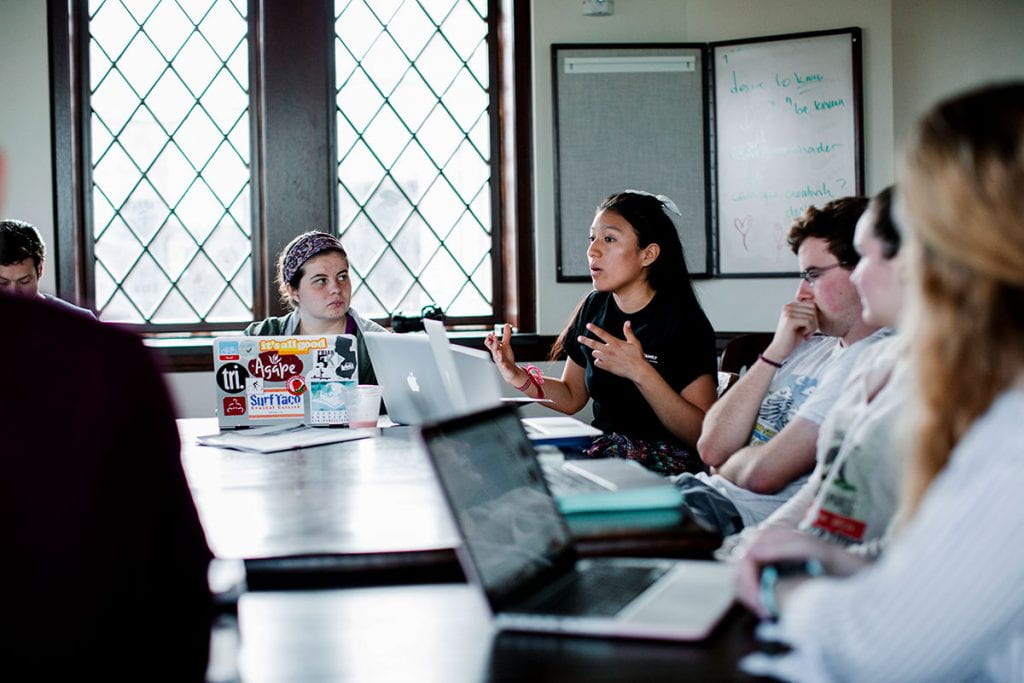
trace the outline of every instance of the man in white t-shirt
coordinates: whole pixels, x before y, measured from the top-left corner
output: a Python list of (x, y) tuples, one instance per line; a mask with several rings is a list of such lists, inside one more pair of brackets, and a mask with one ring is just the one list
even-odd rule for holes
[(810, 206), (792, 226), (787, 240), (798, 257), (802, 280), (794, 300), (784, 305), (773, 340), (747, 372), (707, 413), (697, 448), (703, 461), (711, 468), (712, 475), (681, 475), (677, 479), (686, 501), (697, 516), (719, 528), (726, 535), (763, 520), (798, 489), (814, 466), (818, 429), (840, 393), (857, 357), (867, 346), (889, 333), (862, 321), (860, 300), (849, 276), (860, 258), (853, 246), (854, 228), (867, 203), (865, 198), (849, 197), (832, 201), (820, 209)]

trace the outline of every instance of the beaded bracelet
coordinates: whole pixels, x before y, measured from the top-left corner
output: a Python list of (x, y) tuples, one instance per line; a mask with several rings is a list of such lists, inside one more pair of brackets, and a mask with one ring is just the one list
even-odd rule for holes
[(783, 366), (783, 364), (769, 359), (762, 354), (758, 354), (758, 358), (765, 363), (778, 369), (781, 369)]

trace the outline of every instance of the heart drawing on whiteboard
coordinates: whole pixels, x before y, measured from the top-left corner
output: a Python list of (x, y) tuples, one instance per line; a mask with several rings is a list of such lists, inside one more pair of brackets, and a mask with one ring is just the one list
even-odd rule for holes
[(740, 234), (742, 238), (742, 243), (744, 250), (749, 251), (747, 241), (747, 237), (750, 231), (752, 225), (753, 217), (749, 215), (742, 218), (734, 218), (734, 227)]

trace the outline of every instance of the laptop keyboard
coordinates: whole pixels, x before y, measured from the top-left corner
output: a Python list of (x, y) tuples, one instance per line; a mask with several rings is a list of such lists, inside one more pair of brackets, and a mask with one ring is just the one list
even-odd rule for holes
[(613, 616), (667, 571), (667, 567), (646, 566), (611, 565), (598, 564), (588, 566), (585, 571), (574, 571), (567, 583), (562, 583), (557, 591), (522, 610), (527, 613), (572, 616)]
[(558, 497), (574, 494), (607, 491), (608, 489), (581, 475), (564, 469), (561, 462), (542, 462), (542, 471), (549, 488), (554, 496)]

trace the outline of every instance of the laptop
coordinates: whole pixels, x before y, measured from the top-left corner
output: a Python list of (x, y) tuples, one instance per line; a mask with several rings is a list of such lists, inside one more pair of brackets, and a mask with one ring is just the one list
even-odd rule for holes
[(351, 335), (285, 336), (242, 337), (238, 336), (216, 338), (213, 343), (214, 376), (216, 381), (216, 409), (219, 427), (223, 429), (273, 425), (304, 424), (316, 426), (333, 426), (347, 423), (342, 387), (358, 381), (358, 362), (356, 339)]
[(504, 406), (422, 427), (421, 437), (463, 541), (457, 550), (466, 576), (482, 590), (500, 629), (530, 632), (693, 641), (707, 636), (734, 601), (734, 570), (731, 565), (709, 561), (614, 558), (578, 559), (573, 541), (556, 502), (546, 486), (532, 446), (513, 408)]
[(364, 332), (364, 340), (381, 387), (389, 418), (396, 423), (419, 425), (500, 404), (500, 379), (491, 359), (480, 351), (448, 344), (446, 336), (441, 342), (436, 335), (415, 333)]

